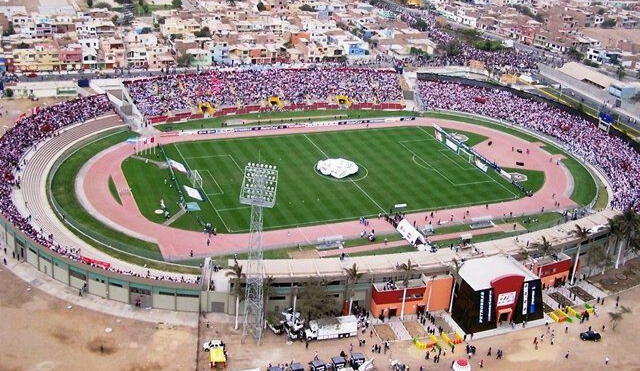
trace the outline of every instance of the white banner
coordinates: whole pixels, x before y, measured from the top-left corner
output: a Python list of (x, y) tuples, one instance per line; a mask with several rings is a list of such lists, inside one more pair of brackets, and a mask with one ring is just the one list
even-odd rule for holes
[(403, 238), (413, 245), (417, 246), (426, 244), (426, 241), (423, 235), (418, 231), (405, 219), (404, 219), (398, 224), (397, 228), (398, 232), (403, 236)]
[(442, 136), (441, 132), (436, 130), (435, 135), (435, 136), (438, 141), (442, 142), (443, 139)]
[(500, 294), (498, 295), (497, 302), (496, 306), (499, 307), (513, 304), (515, 301), (516, 296), (516, 292), (514, 290), (513, 292), (509, 292)]
[(488, 170), (488, 166), (482, 161), (478, 158), (476, 158), (475, 161), (475, 165), (481, 170), (486, 173)]
[(449, 139), (447, 138), (445, 141), (446, 145), (454, 151), (457, 152), (458, 150), (458, 145), (453, 142)]
[(183, 186), (189, 197), (196, 199), (200, 201), (203, 201), (203, 198), (202, 198), (200, 193), (197, 189), (190, 187), (186, 185), (183, 185)]
[(508, 173), (502, 169), (500, 171), (500, 175), (504, 177), (507, 181), (511, 182), (512, 181), (512, 177), (511, 174)]
[(169, 165), (174, 169), (181, 172), (186, 174), (187, 172), (187, 170), (184, 165), (178, 162), (171, 159), (169, 159)]
[(529, 293), (528, 291), (529, 285), (526, 281), (523, 286), (523, 297), (522, 314), (525, 315), (527, 314), (528, 306), (528, 301)]

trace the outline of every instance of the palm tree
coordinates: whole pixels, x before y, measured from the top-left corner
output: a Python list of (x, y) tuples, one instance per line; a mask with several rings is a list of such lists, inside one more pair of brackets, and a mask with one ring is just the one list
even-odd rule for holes
[(346, 306), (347, 300), (347, 296), (349, 297), (349, 301), (347, 315), (351, 314), (354, 293), (349, 290), (352, 283), (354, 286), (358, 280), (363, 276), (363, 273), (358, 271), (357, 263), (355, 263), (349, 268), (345, 268), (344, 270), (346, 274), (346, 281), (344, 294), (343, 299), (343, 310)]
[(403, 272), (403, 287), (404, 285), (400, 320), (404, 319), (405, 302), (406, 298), (406, 293), (408, 286), (410, 277), (414, 272), (417, 265), (412, 263), (410, 259), (408, 259), (407, 263), (398, 264), (396, 269)]
[(269, 300), (269, 296), (270, 296), (272, 290), (272, 286), (275, 280), (273, 276), (269, 276), (263, 279), (263, 285), (262, 289), (263, 293), (263, 309), (264, 307), (263, 316), (264, 316), (263, 321), (265, 327), (266, 329), (267, 321), (267, 308)]
[(613, 223), (617, 225), (617, 229), (613, 230), (617, 233), (616, 237), (619, 237), (618, 242), (618, 252), (616, 260), (615, 269), (619, 268), (620, 264), (620, 259), (624, 256), (624, 252), (630, 241), (634, 239), (640, 228), (640, 217), (634, 210), (629, 208), (624, 212), (616, 216)]
[(612, 330), (616, 331), (615, 330), (617, 326), (621, 321), (624, 317), (625, 314), (631, 313), (631, 311), (628, 307), (624, 306), (620, 306), (620, 308), (615, 312), (609, 312), (610, 320), (610, 321), (612, 325)]
[(572, 285), (575, 284), (575, 280), (577, 267), (581, 249), (582, 245), (589, 237), (590, 233), (587, 229), (580, 226), (576, 224), (575, 229), (571, 232), (574, 236), (578, 238), (578, 242), (577, 251), (575, 256), (574, 265), (572, 273), (571, 281), (570, 281)]
[(235, 322), (234, 329), (237, 330), (238, 328), (239, 306), (241, 300), (244, 300), (244, 291), (242, 287), (241, 282), (245, 275), (242, 271), (243, 267), (236, 262), (234, 266), (230, 267), (230, 271), (226, 272), (224, 276), (231, 277), (231, 281), (233, 285), (233, 292), (236, 297), (235, 312)]
[(452, 290), (451, 293), (450, 298), (449, 313), (451, 313), (452, 309), (454, 294), (456, 282), (457, 277), (459, 276), (459, 272), (462, 266), (462, 264), (457, 258), (453, 258), (452, 261), (453, 267), (453, 271), (449, 272), (452, 274), (453, 278)]

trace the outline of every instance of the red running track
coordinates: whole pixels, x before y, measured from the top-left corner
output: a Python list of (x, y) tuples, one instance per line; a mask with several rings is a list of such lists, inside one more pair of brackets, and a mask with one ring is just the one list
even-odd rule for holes
[[(110, 224), (121, 226), (123, 230), (130, 230), (156, 241), (164, 258), (168, 260), (189, 259), (191, 250), (197, 257), (245, 252), (249, 234), (222, 234), (212, 237), (210, 246), (206, 245), (207, 237), (204, 233), (173, 228), (149, 221), (139, 211), (131, 193), (127, 192), (128, 185), (121, 169), (121, 163), (134, 152), (132, 144), (123, 143), (101, 153), (90, 161), (81, 186), (89, 203), (99, 213), (98, 218)], [(483, 205), (436, 211), (432, 220), (429, 211), (407, 215), (407, 219), (421, 223), (426, 220), (449, 221), (453, 215), (454, 221), (490, 215), (496, 217), (511, 213), (515, 215), (538, 213), (543, 207), (545, 211), (566, 209), (577, 206), (569, 197), (572, 185), (571, 176), (565, 168), (556, 164), (556, 159), (561, 159), (563, 155), (551, 155), (542, 149), (542, 143), (531, 143), (494, 129), (454, 121), (434, 119), (418, 119), (414, 121), (393, 122), (376, 124), (372, 127), (417, 126), (430, 126), (434, 123), (446, 128), (477, 133), (489, 138), (473, 147), (481, 154), (505, 167), (516, 167), (515, 161), (523, 161), (526, 169), (545, 171), (545, 184), (533, 196), (489, 205), (488, 209)], [(263, 241), (265, 249), (316, 242), (319, 237), (334, 235), (357, 236), (363, 228), (357, 220), (352, 221), (269, 231), (264, 232)], [(362, 125), (298, 128), (279, 130), (203, 135), (167, 136), (159, 138), (161, 144), (188, 141), (242, 137), (343, 130), (366, 130), (368, 125)], [(384, 220), (372, 219), (367, 229), (375, 229), (377, 234), (391, 233), (395, 229)], [(121, 196), (122, 205), (118, 204), (108, 190), (108, 180), (111, 175)], [(512, 147), (522, 149), (523, 153), (512, 152)], [(554, 205), (556, 201), (560, 203), (558, 208)], [(489, 140), (493, 142), (491, 146), (487, 145)]]

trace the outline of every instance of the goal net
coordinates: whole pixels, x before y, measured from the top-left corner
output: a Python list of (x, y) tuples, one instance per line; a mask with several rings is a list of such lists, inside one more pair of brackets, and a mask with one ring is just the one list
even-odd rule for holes
[(468, 160), (469, 163), (473, 164), (474, 160), (475, 160), (475, 156), (461, 147), (459, 149), (459, 155), (463, 157), (464, 159)]
[(203, 180), (201, 175), (198, 170), (192, 170), (190, 174), (190, 180), (193, 187), (196, 188), (202, 189), (203, 185)]

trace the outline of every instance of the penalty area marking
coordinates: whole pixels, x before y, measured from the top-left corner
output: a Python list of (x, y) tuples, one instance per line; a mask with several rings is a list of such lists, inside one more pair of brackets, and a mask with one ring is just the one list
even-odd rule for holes
[(201, 173), (205, 173), (206, 172), (211, 178), (213, 180), (219, 191), (220, 192), (206, 192), (204, 193), (208, 196), (211, 196), (224, 195), (224, 192), (219, 184), (213, 175), (208, 169), (203, 169), (205, 170), (197, 170)]

